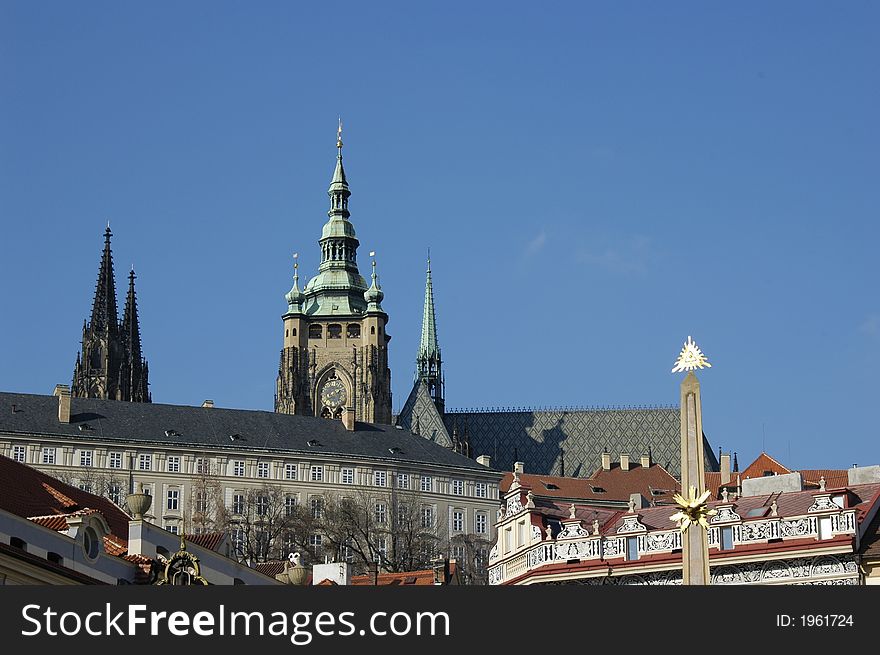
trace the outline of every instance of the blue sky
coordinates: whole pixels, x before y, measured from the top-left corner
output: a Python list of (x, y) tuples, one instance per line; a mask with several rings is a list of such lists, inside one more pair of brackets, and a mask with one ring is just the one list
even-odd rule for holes
[(692, 334), (714, 366), (701, 373), (705, 430), (714, 446), (737, 452), (744, 464), (764, 449), (796, 469), (880, 464), (877, 417), (880, 320), (877, 208), (879, 8), (870, 2), (476, 3), (1, 2), (0, 12), (0, 213), (2, 217), (0, 390), (49, 394), (56, 383), (70, 382), (83, 320), (90, 310), (105, 223), (111, 220), (118, 285), (132, 263), (137, 270), (142, 335), (155, 401), (271, 409), (293, 251), (298, 251), (304, 277), (315, 273), (332, 169), (337, 115), (342, 115), (352, 218), (361, 242), (360, 269), (368, 273), (368, 251), (376, 250), (389, 324), (395, 410), (404, 402), (411, 383), (419, 335), (426, 251), (430, 246), (449, 407), (655, 405), (677, 403), (680, 377), (669, 372), (685, 338)]

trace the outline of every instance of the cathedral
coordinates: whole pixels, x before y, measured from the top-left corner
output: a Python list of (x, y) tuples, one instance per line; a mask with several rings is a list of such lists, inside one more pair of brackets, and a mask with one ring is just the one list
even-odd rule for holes
[[(494, 469), (513, 470), (515, 462), (524, 462), (527, 472), (547, 475), (589, 477), (601, 464), (603, 454), (627, 454), (637, 458), (646, 456), (677, 476), (680, 472), (679, 406), (542, 409), (519, 408), (447, 409), (445, 399), (446, 385), (438, 336), (430, 256), (427, 265), (423, 315), (413, 385), (399, 413), (393, 414), (388, 347), (391, 338), (386, 329), (389, 318), (381, 305), (384, 296), (373, 259), (369, 285), (360, 272), (357, 260), (359, 244), (349, 209), (350, 191), (343, 163), (341, 126), (337, 134), (335, 167), (330, 184), (328, 217), (318, 241), (321, 255), (318, 271), (301, 289), (297, 258), (295, 254), (293, 284), (285, 296), (287, 308), (282, 317), (282, 340), (274, 400), (274, 412), (341, 420), (348, 425), (358, 422), (396, 425), (467, 457), (489, 455)], [(142, 357), (134, 285), (134, 271), (129, 274), (129, 287), (122, 323), (117, 318), (113, 269), (108, 226), (91, 318), (83, 327), (82, 356), (77, 356), (72, 389), (73, 396), (150, 403), (147, 361)], [(704, 434), (705, 470), (719, 471), (719, 463)]]
[(110, 242), (112, 235), (109, 224), (104, 235), (104, 246), (90, 319), (83, 324), (81, 353), (77, 353), (72, 383), (72, 397), (106, 399), (136, 402), (151, 402), (148, 379), (148, 364), (142, 355), (140, 333), (135, 291), (135, 273), (132, 269), (129, 274), (129, 285), (122, 321), (118, 320), (115, 280)]

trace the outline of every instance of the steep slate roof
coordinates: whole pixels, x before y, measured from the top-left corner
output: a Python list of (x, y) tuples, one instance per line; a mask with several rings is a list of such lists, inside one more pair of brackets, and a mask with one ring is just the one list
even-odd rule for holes
[[(564, 453), (565, 473), (574, 477), (583, 477), (600, 467), (602, 450), (612, 453), (626, 453), (636, 458), (650, 450), (653, 459), (677, 478), (680, 474), (680, 411), (678, 407), (653, 408), (495, 411), (452, 410), (443, 417), (449, 431), (456, 420), (460, 430), (467, 425), (473, 455), (491, 455), (493, 468), (512, 471), (515, 459), (524, 462), (528, 470), (549, 475), (560, 475), (561, 457)], [(705, 466), (707, 470), (718, 470), (719, 464), (704, 434)]]
[[(111, 400), (72, 398), (70, 424), (58, 422), (58, 399), (53, 396), (21, 394), (0, 392), (0, 407), (8, 408), (0, 414), (0, 432), (66, 438), (76, 441), (91, 439), (108, 443), (203, 447), (234, 450), (251, 449), (303, 454), (314, 457), (339, 455), (417, 464), (427, 463), (439, 466), (484, 471), (488, 470), (474, 461), (407, 431), (393, 426), (356, 422), (356, 431), (347, 431), (341, 421), (260, 411), (141, 403), (125, 403)], [(321, 446), (308, 446), (309, 440), (317, 440)], [(14, 413), (8, 410), (13, 404), (17, 408)], [(85, 423), (91, 430), (80, 429)], [(240, 435), (234, 441), (230, 435)]]
[[(536, 497), (605, 503), (627, 503), (632, 493), (639, 493), (650, 502), (673, 503), (672, 495), (680, 490), (680, 483), (660, 465), (654, 464), (649, 467), (644, 467), (638, 464), (631, 464), (629, 470), (622, 470), (618, 464), (613, 464), (610, 470), (599, 469), (589, 478), (577, 478), (541, 475), (524, 473), (519, 475), (521, 485), (530, 488)], [(513, 480), (513, 473), (506, 472), (499, 486), (502, 493), (507, 493)]]
[(446, 448), (451, 448), (453, 444), (450, 434), (431, 396), (426, 382), (417, 380), (414, 385), (401, 411), (396, 420), (397, 424), (408, 430), (413, 430), (418, 416), (418, 434), (423, 437)]

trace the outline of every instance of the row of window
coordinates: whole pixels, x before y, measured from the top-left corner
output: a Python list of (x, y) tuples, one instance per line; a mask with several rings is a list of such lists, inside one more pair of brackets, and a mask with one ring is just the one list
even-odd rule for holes
[[(136, 469), (140, 471), (153, 471), (153, 455), (149, 453), (137, 454)], [(168, 455), (165, 459), (165, 472), (176, 473), (181, 472), (181, 455)], [(109, 452), (108, 457), (108, 469), (123, 469), (123, 452)], [(42, 447), (41, 464), (52, 465), (56, 463), (56, 447)], [(311, 465), (309, 473), (309, 480), (315, 482), (323, 482), (325, 478), (323, 465)], [(355, 484), (355, 469), (351, 467), (342, 467), (340, 473), (341, 484)], [(373, 485), (377, 487), (388, 487), (388, 471), (376, 470), (373, 474)], [(79, 450), (79, 465), (83, 467), (93, 467), (93, 450)], [(298, 465), (294, 463), (285, 463), (283, 476), (285, 480), (298, 480)], [(419, 477), (419, 490), (423, 492), (433, 492), (434, 481), (432, 476), (423, 475)], [(231, 465), (232, 476), (244, 477), (246, 473), (245, 460), (232, 460)], [(270, 479), (270, 462), (257, 462), (256, 478)], [(477, 481), (474, 485), (474, 498), (488, 498), (488, 483)], [(397, 473), (395, 487), (402, 489), (410, 489), (410, 475), (406, 473)], [(204, 458), (196, 458), (195, 469), (196, 474), (208, 474), (210, 469), (209, 461)], [(12, 458), (16, 461), (24, 463), (26, 458), (25, 446), (15, 445), (12, 449)], [(449, 483), (452, 495), (464, 495), (464, 480), (454, 479)]]
[[(338, 324), (331, 324), (327, 326), (327, 339), (342, 339), (342, 325)], [(346, 325), (346, 338), (360, 338), (361, 334), (361, 328), (360, 324), (355, 323)], [(321, 339), (323, 336), (323, 326), (319, 324), (314, 324), (309, 326), (309, 339)], [(375, 334), (375, 329), (373, 326), (371, 334)]]

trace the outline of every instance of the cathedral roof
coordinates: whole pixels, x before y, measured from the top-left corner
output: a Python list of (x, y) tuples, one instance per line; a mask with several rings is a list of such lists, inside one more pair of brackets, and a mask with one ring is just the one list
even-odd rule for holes
[[(468, 425), (472, 453), (491, 455), (493, 467), (502, 470), (512, 470), (515, 461), (524, 461), (529, 472), (559, 476), (563, 457), (565, 462), (565, 473), (574, 477), (586, 477), (601, 467), (601, 452), (625, 453), (635, 457), (650, 451), (652, 459), (676, 477), (680, 475), (680, 412), (678, 407), (658, 407), (654, 408), (514, 410), (448, 410), (443, 419), (448, 430), (455, 423)], [(704, 433), (704, 449), (705, 465), (708, 470), (718, 470), (719, 465)]]
[[(451, 448), (453, 443), (450, 433), (441, 416), (433, 399), (431, 398), (427, 383), (417, 379), (402, 409), (397, 418), (397, 424), (408, 430), (418, 433), (421, 437), (447, 448)], [(476, 454), (483, 454), (484, 451), (476, 450)]]
[(108, 443), (198, 447), (216, 449), (267, 451), (316, 457), (345, 456), (489, 472), (487, 468), (470, 459), (403, 429), (390, 425), (356, 422), (354, 431), (347, 431), (341, 421), (263, 411), (146, 403), (128, 403), (86, 398), (71, 398), (70, 424), (58, 423), (58, 399), (52, 396), (0, 392), (0, 406), (9, 407), (15, 404), (16, 412), (0, 412), (0, 432), (54, 437), (80, 442), (85, 439)]

